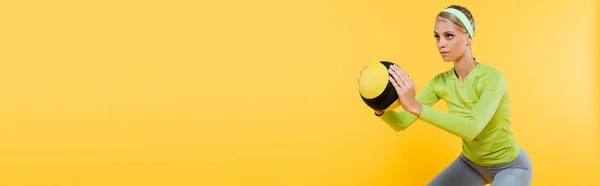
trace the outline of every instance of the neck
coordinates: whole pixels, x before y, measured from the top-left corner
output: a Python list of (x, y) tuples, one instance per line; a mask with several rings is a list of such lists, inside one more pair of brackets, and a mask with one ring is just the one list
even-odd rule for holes
[(472, 56), (471, 54), (467, 52), (467, 53), (460, 58), (454, 61), (454, 70), (460, 81), (463, 81), (469, 73), (478, 63)]

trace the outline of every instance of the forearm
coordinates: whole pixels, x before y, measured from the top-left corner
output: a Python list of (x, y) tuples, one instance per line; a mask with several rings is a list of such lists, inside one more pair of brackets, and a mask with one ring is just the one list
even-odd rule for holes
[(410, 113), (406, 111), (402, 111), (398, 112), (394, 111), (385, 111), (382, 116), (378, 116), (395, 131), (400, 131), (404, 130), (417, 120), (418, 118)]
[(462, 138), (466, 140), (472, 140), (482, 131), (486, 124), (481, 122), (472, 117), (460, 117), (439, 111), (427, 106), (423, 106), (420, 112), (419, 119), (431, 124), (452, 134)]
[(411, 115), (446, 131), (452, 134), (467, 140), (471, 140), (475, 138), (483, 128), (481, 124), (477, 123), (474, 119), (469, 117), (465, 118), (459, 117), (445, 113), (439, 111), (434, 109), (429, 106), (423, 105), (415, 102), (408, 105), (406, 111)]

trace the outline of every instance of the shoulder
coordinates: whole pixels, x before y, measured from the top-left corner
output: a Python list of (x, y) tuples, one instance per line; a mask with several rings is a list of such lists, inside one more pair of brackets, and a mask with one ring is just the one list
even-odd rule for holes
[(507, 83), (504, 75), (499, 69), (494, 67), (487, 64), (480, 63), (476, 71), (477, 75), (476, 76), (478, 84), (483, 87), (500, 87), (504, 88), (507, 87)]
[(478, 77), (481, 78), (491, 80), (504, 80), (504, 76), (502, 72), (497, 68), (489, 65), (487, 64), (480, 63), (476, 71)]

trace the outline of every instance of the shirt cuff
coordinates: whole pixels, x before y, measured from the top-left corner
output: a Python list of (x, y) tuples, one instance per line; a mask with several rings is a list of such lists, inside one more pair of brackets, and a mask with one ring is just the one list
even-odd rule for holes
[(433, 117), (434, 111), (430, 106), (424, 105), (423, 104), (421, 112), (418, 118), (424, 121), (430, 121), (430, 118)]

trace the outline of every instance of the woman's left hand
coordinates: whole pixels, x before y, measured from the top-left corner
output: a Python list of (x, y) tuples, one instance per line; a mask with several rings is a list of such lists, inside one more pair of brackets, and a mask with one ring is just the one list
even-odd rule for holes
[(416, 91), (415, 87), (414, 82), (401, 68), (395, 65), (392, 65), (389, 70), (391, 75), (390, 80), (395, 88), (395, 89), (398, 94), (403, 109), (415, 115), (419, 116), (421, 111), (422, 105), (415, 100)]

